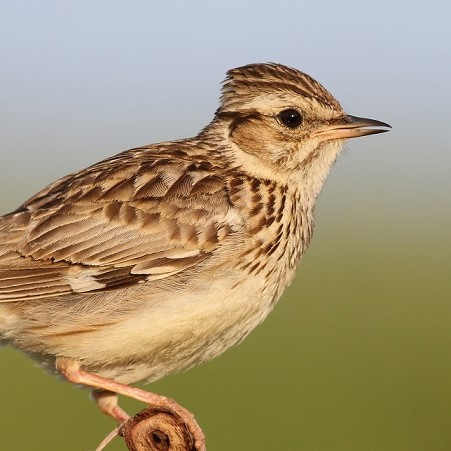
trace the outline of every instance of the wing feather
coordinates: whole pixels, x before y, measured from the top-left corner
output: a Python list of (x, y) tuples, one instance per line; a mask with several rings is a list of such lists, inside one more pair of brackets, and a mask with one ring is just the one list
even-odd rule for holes
[(11, 214), (0, 218), (0, 302), (42, 299), (74, 293), (111, 289), (171, 276), (194, 266), (211, 257), (234, 230), (232, 209), (225, 183), (209, 163), (176, 158), (172, 155), (184, 155), (169, 148), (149, 147), (131, 150), (53, 183)]

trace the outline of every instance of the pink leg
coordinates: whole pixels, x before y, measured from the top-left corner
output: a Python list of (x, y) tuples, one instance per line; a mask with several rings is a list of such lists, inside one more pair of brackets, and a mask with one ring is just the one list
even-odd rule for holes
[(205, 449), (205, 440), (203, 432), (195, 420), (193, 414), (172, 399), (133, 387), (93, 374), (81, 370), (79, 362), (63, 357), (58, 357), (56, 361), (57, 370), (70, 381), (76, 383), (92, 387), (98, 390), (92, 393), (101, 410), (119, 421), (123, 421), (123, 416), (128, 419), (128, 415), (117, 405), (117, 394), (121, 394), (128, 397), (141, 401), (154, 407), (165, 408), (169, 409), (179, 415), (188, 426), (195, 441), (198, 449)]
[(117, 394), (107, 390), (99, 389), (93, 389), (91, 393), (99, 408), (102, 412), (112, 417), (120, 423), (122, 423), (131, 417), (118, 405), (118, 398)]

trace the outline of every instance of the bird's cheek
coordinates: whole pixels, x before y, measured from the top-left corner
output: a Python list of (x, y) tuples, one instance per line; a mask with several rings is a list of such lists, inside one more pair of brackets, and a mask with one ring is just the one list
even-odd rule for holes
[(251, 123), (243, 123), (234, 129), (230, 136), (232, 142), (238, 146), (244, 152), (256, 155), (260, 155), (265, 153), (265, 149), (268, 142), (267, 138), (264, 133), (261, 132), (260, 127), (256, 127)]

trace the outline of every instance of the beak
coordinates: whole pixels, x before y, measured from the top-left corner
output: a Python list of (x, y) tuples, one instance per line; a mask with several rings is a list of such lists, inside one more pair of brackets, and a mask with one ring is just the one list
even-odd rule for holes
[[(327, 125), (316, 130), (309, 136), (314, 137), (318, 136), (325, 140), (345, 139), (381, 133), (387, 132), (391, 126), (386, 123), (372, 119), (356, 117), (354, 116), (346, 115), (346, 116), (329, 121)], [(378, 128), (372, 128), (375, 127), (385, 127), (384, 129)]]

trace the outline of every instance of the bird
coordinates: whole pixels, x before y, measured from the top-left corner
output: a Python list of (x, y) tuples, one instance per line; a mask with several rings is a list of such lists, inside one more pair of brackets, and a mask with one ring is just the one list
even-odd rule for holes
[(12, 212), (0, 217), (0, 342), (26, 352), (44, 368), (61, 375), (73, 383), (89, 386), (100, 409), (121, 423), (129, 416), (118, 404), (118, 393), (149, 403), (168, 403), (168, 398), (130, 386), (139, 381), (151, 382), (214, 358), (243, 339), (266, 318), (292, 280), (313, 234), (315, 203), (326, 178), (347, 139), (389, 131), (390, 126), (385, 122), (348, 115), (337, 101), (318, 81), (297, 69), (274, 63), (255, 63), (229, 70), (223, 83), (219, 105), (211, 122), (192, 138), (151, 144), (128, 150), (51, 183)]

